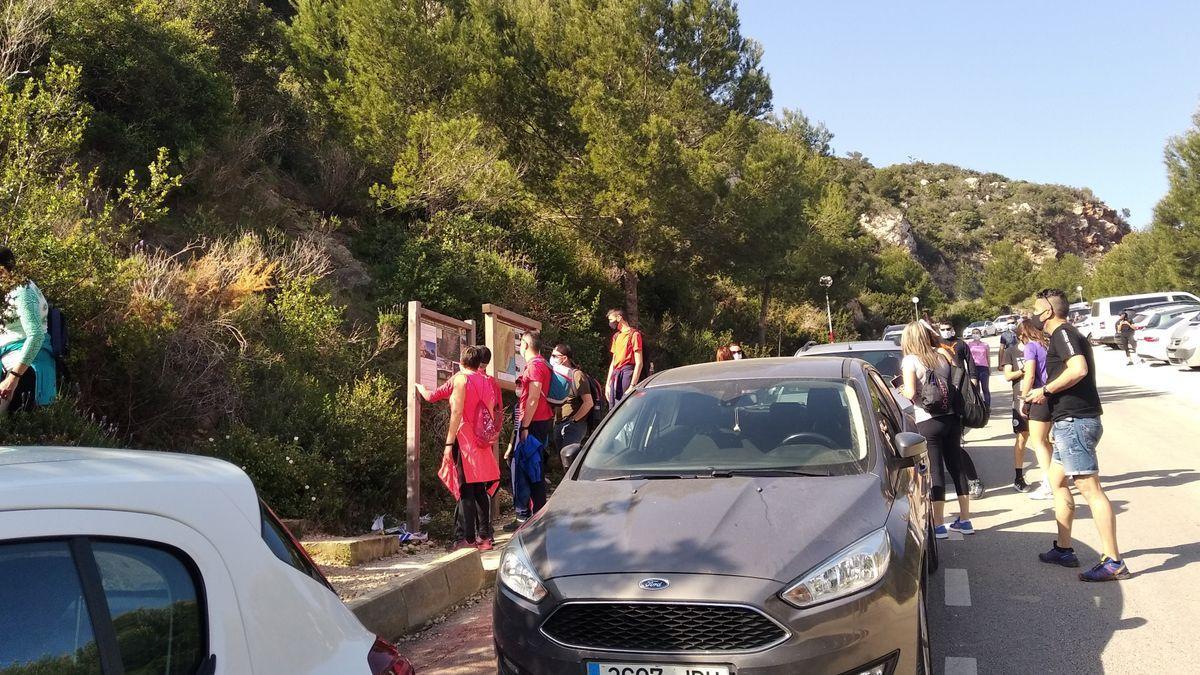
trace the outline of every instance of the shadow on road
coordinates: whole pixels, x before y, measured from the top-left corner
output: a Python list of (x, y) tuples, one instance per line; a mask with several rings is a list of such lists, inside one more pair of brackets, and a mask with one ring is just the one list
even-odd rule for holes
[(1169, 392), (1148, 389), (1134, 385), (1108, 385), (1098, 387), (1102, 403), (1107, 403), (1126, 400), (1151, 398), (1169, 396)]

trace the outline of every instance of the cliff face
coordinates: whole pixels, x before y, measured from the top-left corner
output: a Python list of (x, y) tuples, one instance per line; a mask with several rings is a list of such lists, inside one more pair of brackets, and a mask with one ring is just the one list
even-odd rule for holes
[(987, 249), (996, 241), (1007, 240), (1025, 250), (1036, 263), (1071, 253), (1081, 257), (1089, 267), (1131, 231), (1125, 218), (1086, 189), (1011, 180), (1001, 175), (976, 172), (950, 165), (918, 163), (899, 165), (876, 169), (861, 159), (846, 160), (847, 170), (859, 192), (860, 227), (884, 243), (908, 250), (933, 272), (935, 281), (949, 293), (955, 286), (955, 270), (980, 270), (988, 257)]

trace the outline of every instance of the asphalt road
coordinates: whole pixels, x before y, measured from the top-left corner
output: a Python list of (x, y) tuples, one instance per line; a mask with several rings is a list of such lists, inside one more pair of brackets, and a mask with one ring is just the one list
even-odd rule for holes
[[(952, 675), (979, 673), (1137, 673), (1200, 672), (1200, 643), (1194, 629), (1200, 614), (1200, 538), (1200, 474), (1195, 456), (1200, 452), (1200, 372), (1182, 372), (1173, 367), (1125, 366), (1123, 357), (1103, 347), (1095, 349), (1105, 413), (1100, 459), (1103, 482), (1116, 510), (1119, 543), (1134, 578), (1121, 582), (1089, 585), (1077, 580), (1076, 571), (1042, 564), (1035, 555), (1049, 547), (1055, 535), (1051, 502), (1033, 501), (1011, 489), (1012, 463), (1009, 390), (998, 376), (993, 378), (993, 423), (968, 435), (966, 444), (988, 488), (983, 499), (973, 502), (976, 535), (941, 541), (942, 568), (931, 582), (930, 610), (936, 672)], [(491, 647), (489, 602), (482, 602), (456, 612), (417, 639), (400, 645), (423, 674), (472, 675), (495, 672)], [(1085, 502), (1077, 497), (1076, 550), (1084, 566), (1099, 559), (1098, 537)], [(1031, 469), (1029, 480), (1040, 480), (1040, 470)], [(1025, 466), (1036, 464), (1029, 451)]]

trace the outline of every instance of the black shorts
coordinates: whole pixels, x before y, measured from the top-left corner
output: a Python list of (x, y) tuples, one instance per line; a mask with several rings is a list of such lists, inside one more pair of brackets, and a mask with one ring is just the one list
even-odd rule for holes
[(1052, 420), (1048, 404), (1044, 403), (1040, 404), (1030, 404), (1028, 415), (1030, 420), (1045, 423), (1050, 423)]
[(1029, 429), (1027, 419), (1021, 416), (1018, 410), (1014, 409), (1012, 412), (1012, 424), (1015, 433), (1026, 433)]

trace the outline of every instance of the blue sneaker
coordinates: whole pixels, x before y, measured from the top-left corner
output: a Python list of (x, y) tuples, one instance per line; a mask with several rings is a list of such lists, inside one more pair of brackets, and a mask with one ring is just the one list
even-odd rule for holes
[(1086, 572), (1080, 573), (1078, 576), (1081, 581), (1090, 582), (1101, 582), (1128, 579), (1131, 575), (1123, 561), (1116, 561), (1104, 556), (1098, 564)]
[(935, 526), (934, 533), (936, 539), (948, 539), (948, 532), (946, 526), (943, 525)]
[(1052, 549), (1047, 552), (1039, 554), (1039, 559), (1043, 562), (1072, 568), (1079, 567), (1080, 563), (1072, 548), (1063, 548), (1059, 547), (1055, 539)]
[(949, 529), (956, 531), (964, 535), (971, 535), (975, 533), (970, 521), (964, 521), (958, 518), (953, 523), (949, 525)]

